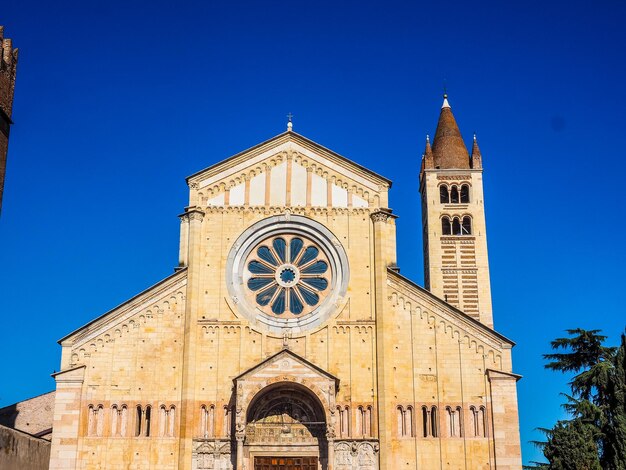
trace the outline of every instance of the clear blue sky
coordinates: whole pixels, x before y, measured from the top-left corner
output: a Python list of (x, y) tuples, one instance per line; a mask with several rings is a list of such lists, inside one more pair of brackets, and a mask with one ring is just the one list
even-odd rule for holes
[(484, 158), (487, 219), (496, 329), (519, 343), (514, 350), (514, 371), (525, 376), (518, 386), (525, 462), (538, 456), (528, 440), (540, 438), (533, 428), (549, 426), (562, 415), (558, 393), (565, 390), (566, 378), (544, 370), (541, 354), (548, 351), (550, 340), (572, 327), (604, 329), (614, 344), (624, 327), (626, 159), (624, 144), (626, 121), (626, 3), (617, 1), (581, 2), (297, 2), (47, 2), (3, 0), (0, 18), (20, 54), (4, 206), (0, 226), (0, 312), (4, 334), (0, 347), (3, 364), (0, 406), (53, 389), (52, 371), (59, 368), (61, 337), (166, 276), (177, 263), (178, 218), (187, 201), (185, 176), (284, 131), (287, 112), (294, 112), (294, 130), (392, 179), (391, 206), (398, 215), (398, 253), (402, 274), (423, 283), (418, 172), (425, 134), (434, 132), (441, 103), (442, 84), (446, 79), (453, 109), (467, 143), (476, 130)]

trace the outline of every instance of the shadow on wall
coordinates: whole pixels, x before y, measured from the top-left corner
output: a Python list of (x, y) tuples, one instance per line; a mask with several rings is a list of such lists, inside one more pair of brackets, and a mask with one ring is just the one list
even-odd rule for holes
[(51, 440), (55, 392), (53, 391), (4, 407), (0, 409), (0, 425), (26, 433), (35, 437), (39, 437), (47, 440)]

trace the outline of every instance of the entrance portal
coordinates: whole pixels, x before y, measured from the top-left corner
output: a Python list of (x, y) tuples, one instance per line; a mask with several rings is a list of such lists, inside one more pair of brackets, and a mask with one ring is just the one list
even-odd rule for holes
[(315, 395), (301, 385), (289, 382), (282, 382), (269, 387), (253, 400), (248, 409), (245, 431), (245, 453), (254, 463), (254, 469), (271, 470), (317, 470), (327, 468), (328, 453), (326, 435), (327, 425), (323, 407)]
[(318, 457), (255, 457), (254, 462), (254, 470), (318, 470)]

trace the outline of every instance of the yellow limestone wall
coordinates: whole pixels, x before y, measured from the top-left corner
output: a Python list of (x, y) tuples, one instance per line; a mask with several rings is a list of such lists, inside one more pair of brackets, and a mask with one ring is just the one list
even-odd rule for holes
[[(229, 206), (224, 198), (221, 205), (208, 205), (192, 180), (190, 206), (181, 220), (181, 269), (177, 273), (63, 340), (62, 373), (79, 368), (82, 374), (66, 385), (59, 382), (50, 468), (119, 469), (192, 469), (193, 439), (205, 435), (227, 438), (232, 429), (233, 378), (282, 349), (284, 338), (250, 325), (246, 319), (238, 315), (225, 283), (227, 256), (234, 242), (244, 230), (264, 218), (285, 213), (286, 207)], [(288, 339), (290, 349), (341, 380), (336, 404), (350, 409), (350, 426), (344, 437), (362, 437), (357, 427), (356, 409), (360, 406), (373, 408), (372, 437), (380, 439), (379, 464), (381, 469), (417, 468), (424, 469), (521, 469), (517, 422), (505, 426), (500, 422), (510, 410), (517, 412), (514, 381), (488, 382), (487, 369), (511, 373), (511, 343), (388, 269), (395, 261), (395, 220), (387, 210), (387, 188), (383, 185), (367, 194), (368, 207), (288, 207), (290, 213), (304, 215), (326, 226), (342, 244), (348, 256), (350, 279), (346, 302), (328, 321), (315, 330)], [(469, 436), (469, 406), (485, 406), (488, 422), (486, 437)], [(438, 406), (437, 437), (422, 436), (421, 406)], [(463, 436), (450, 437), (444, 407), (462, 407), (464, 418)], [(152, 407), (150, 436), (136, 436), (136, 405)], [(126, 428), (114, 430), (112, 406), (127, 406)], [(398, 406), (413, 410), (410, 426), (400, 424)], [(203, 430), (202, 407), (213, 408), (213, 424)], [(506, 428), (507, 448), (493, 438), (501, 435), (500, 427)], [(339, 175), (330, 171), (322, 176), (336, 182)], [(96, 420), (89, 407), (103, 408)], [(161, 405), (171, 412), (168, 419), (162, 416)], [(169, 418), (176, 422), (169, 434)], [(227, 190), (229, 182), (215, 186)]]

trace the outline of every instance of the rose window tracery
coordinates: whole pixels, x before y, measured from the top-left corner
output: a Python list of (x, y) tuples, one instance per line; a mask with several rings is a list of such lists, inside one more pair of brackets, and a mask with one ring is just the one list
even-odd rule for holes
[(349, 279), (349, 265), (346, 251), (335, 234), (322, 224), (310, 218), (289, 213), (264, 218), (249, 226), (234, 240), (226, 261), (226, 284), (235, 314), (247, 318), (254, 326), (285, 338), (285, 334), (297, 334), (319, 328), (330, 317), (338, 314), (345, 303)]
[(309, 313), (321, 303), (328, 293), (331, 276), (328, 259), (322, 250), (312, 241), (301, 235), (292, 235), (282, 234), (262, 241), (251, 252), (246, 263), (248, 277), (246, 285), (258, 308), (268, 314), (284, 317), (298, 317)]

